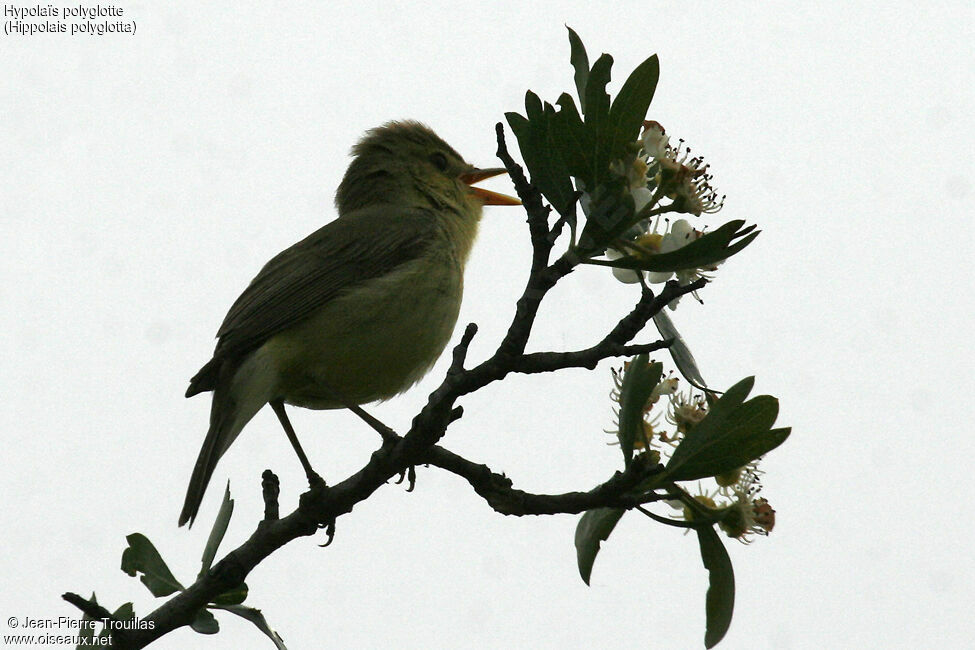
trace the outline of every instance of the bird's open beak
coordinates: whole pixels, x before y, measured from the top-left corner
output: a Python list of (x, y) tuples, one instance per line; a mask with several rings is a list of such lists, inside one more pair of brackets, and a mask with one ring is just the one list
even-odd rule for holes
[[(501, 205), (514, 206), (521, 205), (521, 201), (517, 198), (476, 187), (469, 188), (473, 194), (481, 199), (485, 205)], [(503, 168), (492, 168), (484, 169), (472, 168), (459, 176), (464, 183), (471, 185), (485, 179), (493, 177), (508, 172)]]

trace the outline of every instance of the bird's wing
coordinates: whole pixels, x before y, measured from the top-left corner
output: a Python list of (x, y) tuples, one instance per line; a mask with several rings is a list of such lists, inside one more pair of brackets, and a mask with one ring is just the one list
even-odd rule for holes
[(421, 255), (436, 234), (436, 219), (422, 209), (405, 210), (391, 206), (371, 206), (350, 213), (328, 224), (274, 257), (263, 268), (232, 306), (218, 332), (219, 341), (214, 357), (241, 355), (259, 346), (273, 335), (303, 320), (338, 295), (370, 279), (384, 275), (396, 267)]

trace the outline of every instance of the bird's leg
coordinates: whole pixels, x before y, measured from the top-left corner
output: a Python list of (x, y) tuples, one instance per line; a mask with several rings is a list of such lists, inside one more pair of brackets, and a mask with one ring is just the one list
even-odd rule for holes
[(288, 438), (292, 445), (306, 474), (310, 486), (325, 484), (324, 479), (316, 472), (312, 468), (309, 461), (298, 440), (295, 432), (286, 413), (283, 401), (279, 399), (269, 402), (282, 425)]
[(385, 444), (391, 444), (397, 441), (400, 437), (392, 429), (367, 412), (358, 405), (353, 403), (340, 392), (324, 381), (323, 379), (318, 378), (319, 388), (326, 390), (331, 394), (332, 398), (342, 404), (368, 424), (372, 428), (380, 434)]
[[(347, 398), (345, 398), (342, 394), (320, 379), (320, 387), (329, 391), (333, 397), (379, 433), (383, 440), (383, 446), (395, 444), (401, 438), (396, 432)], [(399, 484), (408, 478), (408, 486), (407, 491), (412, 492), (415, 486), (416, 478), (415, 466), (411, 466), (402, 471), (396, 483)]]
[(399, 437), (392, 429), (368, 413), (358, 405), (349, 404), (347, 407), (379, 433), (385, 443), (391, 443), (396, 441)]

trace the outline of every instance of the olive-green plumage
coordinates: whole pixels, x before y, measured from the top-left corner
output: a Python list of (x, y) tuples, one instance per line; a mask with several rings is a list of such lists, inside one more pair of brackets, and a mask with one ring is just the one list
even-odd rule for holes
[(336, 194), (338, 218), (271, 259), (234, 303), (219, 330), (214, 356), (192, 379), (186, 396), (213, 390), (209, 432), (194, 468), (179, 524), (194, 520), (216, 463), (251, 418), (267, 403), (277, 400), (313, 409), (328, 409), (386, 399), (408, 389), (430, 369), (450, 339), (461, 304), (464, 267), (477, 232), (482, 205), (510, 203), (502, 197), (467, 184), (503, 170), (476, 170), (430, 129), (416, 122), (394, 122), (370, 131), (353, 149), (354, 158)]

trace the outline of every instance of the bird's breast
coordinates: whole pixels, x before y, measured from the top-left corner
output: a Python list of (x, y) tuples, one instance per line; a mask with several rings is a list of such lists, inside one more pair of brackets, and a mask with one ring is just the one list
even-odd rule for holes
[(310, 408), (336, 408), (344, 405), (333, 394), (340, 390), (344, 400), (360, 404), (389, 398), (409, 388), (431, 368), (450, 339), (458, 316), (463, 290), (462, 267), (450, 254), (432, 254), (406, 263), (386, 275), (364, 282), (332, 300), (309, 318), (270, 339), (263, 348), (277, 361), (280, 395), (289, 403)]

